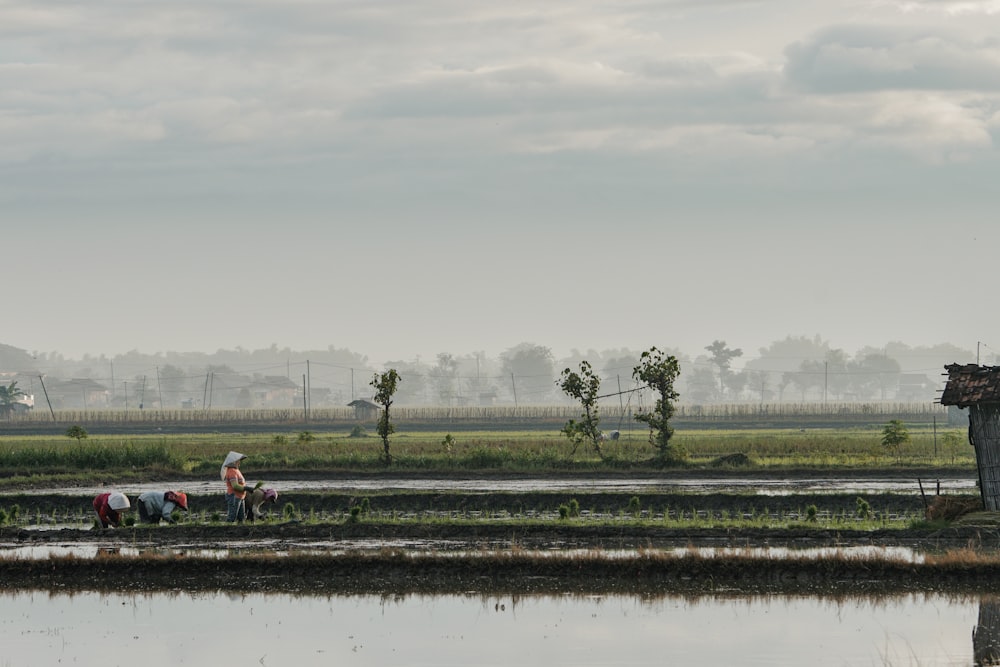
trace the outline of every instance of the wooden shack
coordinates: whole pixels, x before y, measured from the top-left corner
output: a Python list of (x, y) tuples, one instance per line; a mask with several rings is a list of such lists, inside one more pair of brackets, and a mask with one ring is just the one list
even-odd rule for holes
[(358, 399), (346, 404), (350, 407), (354, 408), (355, 414), (355, 418), (359, 421), (365, 422), (378, 420), (380, 412), (382, 408), (377, 404), (371, 401), (363, 399)]
[(949, 376), (939, 401), (943, 405), (969, 409), (969, 424), (968, 435), (970, 443), (974, 448), (979, 476), (979, 485), (984, 508), (993, 511), (1000, 510), (1000, 367), (974, 364), (953, 364), (944, 366)]

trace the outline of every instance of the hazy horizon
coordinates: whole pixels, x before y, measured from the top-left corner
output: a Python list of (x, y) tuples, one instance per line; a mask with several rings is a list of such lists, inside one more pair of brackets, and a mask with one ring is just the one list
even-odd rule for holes
[(718, 338), (751, 354), (788, 335), (822, 336), (846, 352), (894, 340), (921, 347), (947, 342), (974, 351), (978, 342), (999, 346), (1000, 310), (990, 307), (1000, 176), (1000, 11), (994, 0), (849, 0), (826, 2), (582, 2), (564, 6), (522, 2), (490, 7), (442, 0), (421, 3), (265, 2), (46, 4), (15, 0), (0, 5), (0, 142), (0, 245), (7, 282), (2, 308), (5, 343), (30, 351), (58, 352), (68, 357), (280, 346), (301, 349), (348, 348), (376, 363), (484, 351), (493, 356), (523, 341), (545, 345), (561, 358), (576, 350), (676, 348), (694, 355)]

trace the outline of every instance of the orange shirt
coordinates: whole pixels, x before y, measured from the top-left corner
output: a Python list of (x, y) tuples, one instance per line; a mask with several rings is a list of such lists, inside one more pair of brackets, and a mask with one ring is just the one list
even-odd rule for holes
[(236, 497), (240, 499), (244, 499), (246, 495), (246, 490), (240, 491), (236, 491), (232, 485), (234, 481), (241, 486), (245, 486), (245, 479), (240, 470), (234, 467), (230, 467), (226, 469), (226, 490), (227, 494), (235, 494)]

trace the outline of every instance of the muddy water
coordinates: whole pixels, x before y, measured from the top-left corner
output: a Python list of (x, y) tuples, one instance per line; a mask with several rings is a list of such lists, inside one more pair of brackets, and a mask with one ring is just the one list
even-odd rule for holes
[(840, 600), (778, 596), (760, 598), (592, 596), (557, 596), (491, 597), (471, 596), (329, 597), (176, 593), (144, 595), (24, 592), (0, 594), (0, 663), (6, 667), (49, 665), (174, 667), (183, 664), (424, 666), (429, 665), (612, 666), (675, 665), (970, 665), (983, 657), (984, 639), (996, 637), (997, 602), (988, 600), (927, 595)]
[[(764, 495), (778, 495), (798, 493), (847, 493), (870, 494), (894, 492), (920, 494), (917, 479), (879, 478), (857, 479), (815, 479), (809, 478), (773, 479), (720, 477), (689, 479), (623, 478), (605, 479), (571, 478), (493, 479), (377, 479), (283, 480), (269, 483), (285, 491), (325, 491), (333, 493), (347, 493), (396, 490), (419, 491), (503, 492), (516, 493), (559, 491), (670, 493), (680, 492), (695, 493), (754, 493)], [(934, 493), (939, 485), (941, 493), (967, 493), (976, 490), (976, 478), (968, 477), (923, 481), (926, 492)], [(217, 479), (200, 479), (171, 483), (170, 485), (198, 495), (220, 493), (221, 487)], [(32, 494), (99, 493), (106, 491), (104, 486), (74, 488), (60, 487), (19, 492)], [(132, 494), (164, 488), (163, 482), (130, 485), (124, 490)], [(252, 473), (248, 473), (248, 479), (254, 480)]]

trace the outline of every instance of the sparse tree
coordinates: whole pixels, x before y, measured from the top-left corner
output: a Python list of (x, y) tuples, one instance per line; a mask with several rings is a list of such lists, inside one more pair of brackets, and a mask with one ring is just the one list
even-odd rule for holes
[(76, 439), (78, 443), (87, 438), (88, 434), (86, 430), (82, 427), (78, 425), (75, 425), (68, 428), (66, 432), (66, 436), (72, 438)]
[(0, 385), (0, 416), (6, 417), (10, 417), (19, 398), (25, 396), (25, 392), (17, 387), (17, 381), (13, 381), (7, 386)]
[(724, 392), (727, 377), (732, 359), (743, 355), (742, 350), (738, 348), (732, 349), (727, 347), (726, 342), (721, 340), (716, 340), (711, 344), (703, 348), (712, 354), (712, 361), (719, 369), (719, 378), (720, 392)]
[(603, 458), (600, 442), (598, 396), (601, 380), (599, 376), (595, 375), (589, 362), (581, 361), (579, 374), (569, 368), (562, 370), (560, 387), (565, 394), (579, 401), (584, 411), (579, 422), (571, 419), (567, 422), (562, 431), (573, 444), (573, 455), (581, 443), (585, 441), (590, 441), (598, 455)]
[(951, 463), (955, 463), (955, 458), (959, 448), (966, 438), (958, 431), (948, 431), (943, 434), (943, 444), (951, 459)]
[(650, 429), (650, 442), (656, 450), (657, 458), (661, 465), (671, 465), (683, 462), (687, 457), (687, 453), (683, 446), (671, 442), (673, 431), (669, 421), (675, 412), (674, 402), (680, 395), (674, 390), (674, 384), (680, 372), (680, 368), (676, 357), (663, 353), (655, 347), (642, 353), (639, 363), (633, 370), (633, 377), (656, 391), (658, 396), (652, 411), (637, 414), (636, 419), (647, 424)]
[(894, 451), (898, 459), (903, 445), (907, 444), (910, 440), (910, 435), (903, 422), (897, 418), (889, 421), (883, 429), (881, 443), (888, 450)]
[(391, 465), (392, 460), (389, 437), (396, 430), (390, 419), (390, 407), (393, 402), (393, 398), (401, 378), (395, 369), (390, 369), (386, 372), (375, 374), (370, 384), (375, 390), (374, 402), (381, 405), (383, 409), (377, 425), (377, 431), (383, 442), (383, 463), (387, 466)]

